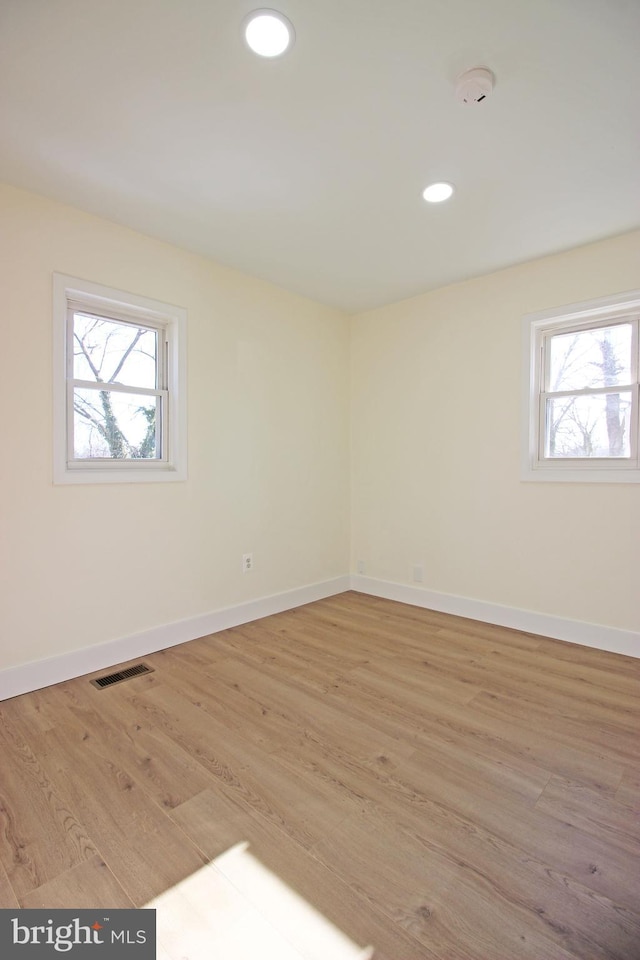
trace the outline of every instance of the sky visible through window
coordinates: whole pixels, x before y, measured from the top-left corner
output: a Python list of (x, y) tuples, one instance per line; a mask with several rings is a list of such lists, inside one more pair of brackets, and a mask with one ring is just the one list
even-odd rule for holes
[[(159, 448), (160, 398), (155, 392), (158, 387), (159, 334), (157, 330), (76, 311), (73, 316), (73, 376), (75, 381), (73, 394), (74, 436), (73, 451), (75, 459), (157, 459), (162, 455)], [(105, 384), (102, 389), (89, 384)], [(135, 388), (126, 393), (125, 388)]]
[(603, 327), (563, 333), (550, 336), (547, 343), (548, 357), (545, 445), (545, 456), (551, 458), (630, 458), (630, 418), (632, 399), (631, 384), (636, 373), (632, 369), (632, 323), (619, 323)]

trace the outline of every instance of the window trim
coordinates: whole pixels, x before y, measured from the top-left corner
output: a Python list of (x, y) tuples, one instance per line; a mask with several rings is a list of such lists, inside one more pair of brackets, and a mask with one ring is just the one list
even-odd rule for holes
[[(633, 432), (631, 447), (636, 459), (619, 458), (567, 459), (546, 459), (542, 458), (543, 430), (541, 399), (545, 388), (543, 338), (550, 332), (568, 332), (633, 319), (640, 323), (640, 290), (625, 293), (526, 315), (522, 321), (523, 375), (521, 477), (523, 481), (581, 482), (618, 483), (640, 482), (640, 456), (638, 432), (638, 412), (640, 405), (640, 386), (637, 379), (632, 382), (635, 396), (630, 428)], [(637, 343), (634, 338), (634, 342), (637, 363)]]
[[(186, 309), (62, 274), (53, 273), (53, 383), (54, 393), (53, 416), (53, 484), (70, 484), (183, 481), (187, 479), (186, 340)], [(166, 346), (162, 360), (166, 378), (163, 388), (145, 393), (166, 393), (167, 398), (163, 421), (165, 459), (131, 461), (113, 460), (78, 461), (72, 459), (72, 405), (70, 398), (74, 383), (70, 352), (72, 312), (78, 308), (123, 322), (138, 323), (163, 332), (161, 340)]]

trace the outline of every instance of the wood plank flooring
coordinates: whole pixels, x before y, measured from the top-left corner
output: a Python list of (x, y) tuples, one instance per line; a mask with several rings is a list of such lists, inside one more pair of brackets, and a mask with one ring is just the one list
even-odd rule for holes
[[(374, 957), (379, 960), (640, 960), (640, 661), (350, 592), (143, 658), (156, 671), (100, 691), (81, 678), (0, 703), (0, 907), (156, 907), (163, 960), (239, 960), (249, 955), (290, 960)], [(286, 889), (308, 908), (304, 924), (275, 896)], [(319, 917), (333, 930), (330, 948), (318, 945)], [(203, 931), (194, 931), (192, 917), (199, 916)]]

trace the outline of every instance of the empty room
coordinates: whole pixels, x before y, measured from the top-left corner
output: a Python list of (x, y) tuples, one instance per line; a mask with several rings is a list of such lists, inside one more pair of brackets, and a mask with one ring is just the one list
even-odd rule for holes
[(634, 0), (367, 0), (287, 0), (272, 10), (233, 0), (0, 0), (0, 274), (3, 297), (0, 390), (2, 402), (0, 673), (0, 956), (92, 956), (96, 947), (145, 960), (640, 960), (640, 145), (638, 134), (640, 5)]

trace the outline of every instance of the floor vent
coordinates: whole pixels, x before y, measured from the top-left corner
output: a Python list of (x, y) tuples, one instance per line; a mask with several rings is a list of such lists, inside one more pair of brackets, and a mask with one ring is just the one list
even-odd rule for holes
[(154, 669), (143, 663), (141, 663), (124, 670), (115, 672), (110, 674), (90, 681), (92, 685), (100, 689), (108, 687), (112, 685), (136, 676), (154, 671)]

